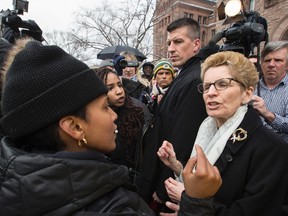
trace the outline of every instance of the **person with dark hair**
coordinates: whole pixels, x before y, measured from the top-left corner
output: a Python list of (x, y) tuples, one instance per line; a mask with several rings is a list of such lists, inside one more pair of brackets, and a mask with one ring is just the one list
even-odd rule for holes
[[(142, 78), (148, 80), (150, 82), (153, 76), (153, 74), (154, 64), (151, 62), (144, 62), (140, 67), (140, 68), (142, 71), (142, 75), (140, 75)], [(139, 76), (138, 79), (139, 81)]]
[(141, 138), (143, 131), (145, 131), (149, 124), (151, 120), (152, 116), (147, 107), (142, 103), (136, 99), (131, 97), (127, 95), (122, 84), (121, 80), (116, 73), (111, 70), (107, 69), (96, 69), (95, 71), (98, 76), (103, 80), (108, 89), (108, 102), (110, 107), (115, 111), (118, 116), (117, 120), (115, 122), (118, 127), (118, 132), (116, 142), (116, 149), (107, 155), (109, 155), (114, 163), (122, 165), (125, 165), (129, 168), (138, 171), (138, 163), (141, 156), (141, 152), (142, 147)]
[(288, 69), (288, 41), (274, 41), (267, 44), (262, 51), (261, 56), (261, 63), (263, 76), (260, 80), (256, 89), (254, 97), (252, 98), (253, 104), (254, 109), (256, 109), (261, 117), (263, 124), (271, 130), (279, 135), (288, 143), (288, 77), (287, 73)]
[(5, 77), (2, 98), (2, 113), (1, 124), (6, 136), (1, 140), (0, 149), (0, 215), (32, 215), (55, 215), (59, 216), (82, 215), (153, 215), (153, 213), (143, 200), (135, 192), (135, 188), (129, 181), (129, 172), (127, 167), (113, 164), (104, 154), (114, 150), (117, 131), (116, 120), (118, 115), (108, 106), (107, 88), (102, 81), (87, 65), (73, 57), (57, 46), (44, 46), (40, 42), (29, 40), (18, 40), (7, 56), (7, 61), (5, 65)]
[[(118, 115), (108, 106), (107, 88), (101, 79), (87, 65), (68, 54), (58, 46), (44, 46), (40, 42), (29, 39), (18, 39), (9, 52), (5, 64), (5, 77), (2, 96), (3, 114), (1, 124), (5, 132), (5, 137), (1, 139), (0, 148), (0, 215), (6, 216), (27, 215), (33, 216), (46, 215), (69, 216), (120, 215), (131, 216), (141, 215), (154, 216), (153, 212), (141, 198), (134, 191), (134, 186), (129, 181), (129, 172), (126, 166), (113, 164), (104, 154), (115, 149), (115, 139), (118, 131), (115, 122)], [(221, 183), (221, 177), (215, 174), (205, 156), (200, 153), (191, 161), (191, 165), (198, 163), (205, 173), (199, 172), (193, 173), (187, 172), (186, 178), (190, 180), (187, 185), (189, 198), (183, 200), (180, 206), (193, 208), (195, 215), (202, 215), (203, 211), (212, 213), (209, 203), (204, 202), (199, 206), (200, 199), (213, 195)], [(196, 189), (190, 186), (200, 181), (201, 186)], [(204, 187), (204, 183), (212, 186), (208, 188)], [(180, 212), (187, 212), (184, 208)]]
[(170, 23), (167, 27), (168, 37), (167, 36), (168, 53), (172, 66), (178, 68), (178, 74), (172, 82), (157, 108), (151, 127), (153, 131), (153, 141), (147, 146), (144, 154), (143, 163), (140, 170), (143, 177), (139, 181), (138, 186), (140, 190), (139, 194), (149, 203), (154, 205), (153, 200), (161, 203), (160, 208), (163, 206), (165, 201), (170, 200), (166, 191), (164, 181), (170, 177), (174, 177), (173, 172), (160, 161), (157, 156), (157, 152), (163, 141), (167, 140), (172, 143), (179, 160), (185, 165), (189, 158), (192, 149), (191, 142), (193, 143), (199, 127), (201, 123), (207, 115), (202, 95), (197, 91), (197, 85), (201, 83), (200, 74), (200, 64), (203, 59), (201, 55), (197, 55), (201, 47), (200, 40), (200, 28), (199, 23), (191, 18), (180, 18)]
[(150, 62), (145, 62), (141, 65), (139, 66), (136, 73), (137, 79), (143, 86), (145, 86), (142, 91), (142, 93), (140, 97), (138, 99), (145, 104), (148, 105), (148, 104), (150, 100), (151, 84), (153, 76), (153, 71), (154, 65)]

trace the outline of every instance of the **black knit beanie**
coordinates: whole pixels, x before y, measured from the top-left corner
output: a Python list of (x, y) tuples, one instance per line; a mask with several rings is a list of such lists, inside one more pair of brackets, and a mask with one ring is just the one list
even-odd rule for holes
[(66, 115), (72, 114), (84, 107), (90, 102), (99, 96), (107, 93), (107, 89), (103, 82), (87, 65), (73, 57), (57, 46), (45, 46), (36, 41), (31, 41), (26, 44), (25, 48), (16, 55), (15, 58), (6, 74), (3, 88), (2, 99), (2, 115), (1, 124), (6, 135), (12, 139), (16, 139), (29, 134), (59, 120)]

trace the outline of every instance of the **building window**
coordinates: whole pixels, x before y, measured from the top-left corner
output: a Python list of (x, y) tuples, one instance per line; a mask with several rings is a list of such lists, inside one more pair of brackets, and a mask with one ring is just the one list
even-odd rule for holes
[(188, 13), (184, 12), (184, 17), (188, 17)]
[(205, 32), (204, 30), (202, 33), (202, 44), (205, 44), (206, 37)]
[(211, 31), (212, 37), (214, 36), (216, 32), (215, 33), (215, 29), (214, 29)]
[(198, 16), (198, 23), (201, 24), (202, 17), (200, 16)]
[(279, 0), (265, 0), (264, 4), (264, 8), (266, 8), (271, 7), (279, 2)]
[(206, 21), (207, 23), (206, 19), (207, 21), (206, 17), (203, 17), (203, 24), (206, 25), (207, 24)]
[(191, 18), (193, 18), (193, 14), (190, 13), (189, 16)]

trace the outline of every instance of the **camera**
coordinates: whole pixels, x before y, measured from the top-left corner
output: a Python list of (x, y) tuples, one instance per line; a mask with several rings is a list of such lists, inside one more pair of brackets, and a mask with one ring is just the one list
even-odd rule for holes
[(8, 10), (10, 9), (0, 11), (0, 25), (2, 33), (5, 29), (5, 27), (9, 27), (14, 30), (21, 28), (19, 30), (20, 36), (27, 36), (25, 35), (32, 37), (36, 40), (40, 41), (41, 42), (45, 40), (42, 36), (42, 31), (35, 21), (33, 20), (22, 20), (20, 16), (18, 15), (23, 15), (24, 12), (28, 12), (28, 6), (29, 2), (25, 0), (13, 0), (13, 2), (14, 10)]
[(139, 66), (139, 62), (137, 61), (128, 61), (124, 59), (121, 59), (119, 63), (119, 65), (121, 68), (130, 67), (138, 67)]
[(254, 11), (248, 11), (244, 13), (244, 19), (240, 21), (233, 23), (230, 28), (225, 29), (218, 33), (210, 40), (209, 45), (212, 46), (214, 45), (223, 38), (226, 38), (223, 45), (219, 46), (219, 51), (225, 51), (227, 50), (239, 52), (243, 54), (247, 57), (252, 53), (255, 47), (259, 46), (262, 41), (265, 41), (265, 43), (268, 43), (267, 22), (265, 18), (261, 17), (258, 12)]

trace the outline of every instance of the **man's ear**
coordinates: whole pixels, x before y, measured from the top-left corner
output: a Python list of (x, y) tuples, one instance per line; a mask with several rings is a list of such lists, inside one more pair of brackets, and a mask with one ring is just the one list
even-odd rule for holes
[(77, 140), (81, 140), (83, 137), (83, 132), (84, 132), (82, 128), (80, 120), (74, 116), (66, 116), (61, 119), (60, 119), (59, 123), (59, 127), (66, 133), (72, 137)]
[(193, 48), (195, 53), (198, 53), (201, 47), (200, 39), (196, 39), (192, 42), (194, 43), (194, 48)]

